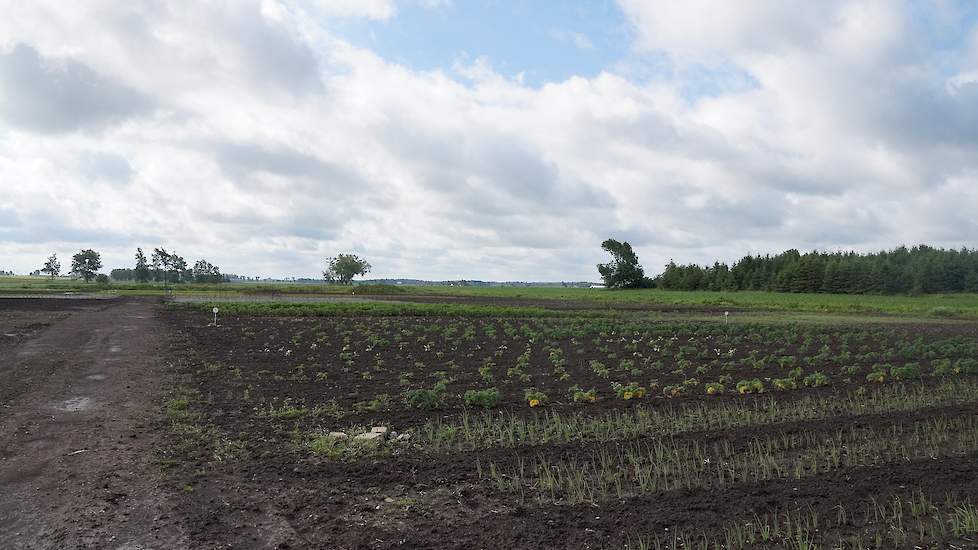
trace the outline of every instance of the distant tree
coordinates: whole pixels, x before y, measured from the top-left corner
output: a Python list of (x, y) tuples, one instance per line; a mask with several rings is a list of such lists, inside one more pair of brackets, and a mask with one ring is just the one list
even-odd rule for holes
[(193, 280), (198, 283), (219, 283), (223, 281), (224, 277), (221, 273), (219, 268), (205, 260), (201, 259), (195, 263), (192, 271), (193, 275)]
[(134, 269), (130, 268), (113, 268), (109, 274), (109, 278), (113, 281), (135, 281)]
[(166, 271), (168, 269), (170, 260), (170, 255), (164, 248), (154, 248), (151, 258), (151, 263), (153, 278), (154, 282), (167, 282)]
[(42, 273), (48, 274), (51, 279), (52, 279), (59, 275), (60, 273), (61, 266), (57, 258), (56, 254), (52, 254), (45, 263), (43, 268), (39, 270)]
[(175, 282), (181, 282), (189, 280), (192, 278), (192, 271), (188, 269), (188, 265), (185, 259), (175, 253), (170, 255), (170, 264), (172, 275), (172, 280)]
[(185, 259), (175, 253), (168, 253), (165, 249), (159, 248), (155, 248), (151, 258), (151, 264), (154, 276), (154, 280), (163, 282), (165, 287), (170, 282), (176, 283), (192, 279), (192, 271), (187, 269), (187, 263)]
[(725, 276), (726, 264), (716, 262), (713, 267), (703, 267), (691, 264), (683, 266), (670, 262), (662, 274), (654, 279), (658, 287), (680, 290), (772, 290), (804, 293), (821, 292), (845, 294), (890, 294), (909, 293), (913, 294), (974, 291), (978, 290), (978, 251), (965, 248), (958, 250), (937, 249), (924, 245), (909, 249), (902, 246), (889, 251), (861, 254), (852, 251), (831, 253), (814, 251), (804, 254), (792, 249), (774, 256), (746, 256), (729, 267), (730, 278)]
[(95, 278), (96, 283), (101, 287), (105, 288), (110, 285), (110, 280), (108, 276), (104, 274), (97, 274)]
[(150, 270), (147, 263), (147, 259), (141, 248), (138, 248), (135, 256), (136, 264), (134, 270), (134, 278), (136, 282), (145, 283), (149, 281), (150, 277)]
[(97, 271), (103, 266), (100, 258), (100, 254), (90, 249), (85, 249), (74, 255), (72, 259), (72, 264), (71, 273), (75, 274), (83, 278), (86, 282), (90, 282), (95, 276)]
[(620, 242), (614, 239), (608, 239), (602, 243), (602, 248), (612, 255), (612, 261), (605, 264), (598, 264), (597, 268), (607, 288), (640, 288), (648, 285), (642, 268), (630, 244), (626, 242)]
[(354, 277), (364, 275), (369, 272), (372, 267), (366, 260), (361, 259), (354, 254), (340, 254), (335, 257), (327, 258), (327, 270), (322, 273), (327, 282), (336, 284), (345, 285), (351, 284)]

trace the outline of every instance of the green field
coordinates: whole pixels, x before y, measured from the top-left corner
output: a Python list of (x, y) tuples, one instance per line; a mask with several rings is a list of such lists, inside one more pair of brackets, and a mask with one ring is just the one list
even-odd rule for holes
[[(832, 313), (878, 313), (933, 317), (951, 317), (978, 318), (978, 294), (931, 294), (918, 296), (886, 295), (799, 294), (751, 291), (730, 292), (676, 291), (654, 289), (620, 290), (535, 287), (469, 287), (364, 285), (345, 287), (310, 284), (225, 283), (221, 284), (188, 284), (170, 285), (176, 295), (230, 296), (235, 295), (334, 295), (353, 294), (367, 296), (428, 296), (473, 297), (524, 300), (578, 301), (605, 304), (610, 307), (644, 305), (708, 306), (720, 308)], [(127, 295), (162, 295), (164, 290), (161, 284), (113, 283), (107, 288), (64, 278), (52, 280), (45, 277), (0, 277), (0, 294), (21, 294), (75, 292), (96, 292)]]

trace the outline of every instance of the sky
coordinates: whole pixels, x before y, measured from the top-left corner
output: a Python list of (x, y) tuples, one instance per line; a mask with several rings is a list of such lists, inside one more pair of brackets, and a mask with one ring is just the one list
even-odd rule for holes
[(319, 277), (328, 256), (354, 252), (374, 265), (369, 277), (506, 280), (598, 280), (594, 264), (608, 260), (599, 244), (608, 237), (631, 242), (649, 275), (658, 273), (667, 261), (709, 263), (788, 249), (871, 251), (921, 243), (949, 247), (978, 247), (978, 4), (968, 0), (565, 0), (273, 0), (82, 2), (0, 0), (0, 234), (0, 270), (33, 271), (55, 252), (65, 267), (82, 247), (100, 251), (106, 268), (131, 267), (136, 247), (165, 247), (192, 262), (203, 257), (228, 272), (251, 276)]

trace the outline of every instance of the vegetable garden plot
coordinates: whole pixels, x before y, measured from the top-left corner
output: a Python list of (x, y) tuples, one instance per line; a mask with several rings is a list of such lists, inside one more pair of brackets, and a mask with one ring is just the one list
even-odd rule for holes
[[(350, 547), (363, 541), (350, 525), (361, 521), (387, 533), (397, 521), (417, 546), (438, 546), (430, 533), (448, 520), (458, 541), (479, 541), (487, 528), (500, 544), (514, 546), (673, 544), (660, 536), (665, 527), (718, 541), (742, 518), (805, 509), (816, 514), (830, 504), (878, 498), (916, 498), (941, 503), (952, 497), (964, 507), (974, 493), (974, 470), (966, 460), (978, 452), (974, 415), (978, 401), (978, 344), (969, 325), (891, 325), (733, 324), (650, 320), (637, 317), (298, 317), (226, 316), (219, 327), (205, 327), (191, 312), (173, 311), (167, 314), (185, 335), (189, 354), (184, 361), (187, 383), (171, 414), (180, 449), (170, 460), (194, 462), (201, 471), (248, 473), (250, 482), (281, 477), (282, 509), (295, 518), (337, 496), (390, 509), (390, 517), (366, 519), (355, 505), (330, 505), (329, 519), (300, 521), (302, 537), (337, 531)], [(718, 509), (716, 502), (696, 512), (649, 514), (666, 503), (688, 510), (701, 490), (734, 496), (753, 487), (781, 495), (765, 501), (751, 498), (748, 508)], [(449, 497), (505, 515), (499, 526), (442, 506)], [(358, 440), (355, 436), (373, 426), (386, 426), (400, 437)], [(546, 529), (527, 522), (531, 517), (555, 523), (560, 540), (547, 540)], [(794, 499), (790, 485), (810, 491), (823, 486), (826, 496)], [(635, 528), (615, 529), (630, 502)], [(933, 475), (960, 458), (958, 478)], [(859, 522), (863, 529), (891, 536), (885, 523)], [(874, 492), (870, 480), (879, 475), (895, 482)], [(843, 536), (839, 525), (819, 531), (819, 537)], [(526, 540), (508, 538), (516, 527), (526, 530)], [(599, 520), (583, 520), (580, 512), (591, 507)], [(940, 540), (966, 536), (951, 529)], [(765, 542), (784, 545), (784, 533)], [(301, 487), (297, 477), (318, 481)]]

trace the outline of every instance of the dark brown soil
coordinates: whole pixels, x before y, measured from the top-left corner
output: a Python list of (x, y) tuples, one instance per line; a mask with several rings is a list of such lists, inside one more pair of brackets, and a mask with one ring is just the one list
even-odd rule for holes
[[(503, 396), (497, 410), (523, 417), (539, 414), (527, 406), (522, 391), (532, 385), (552, 396), (545, 410), (596, 415), (631, 409), (769, 399), (769, 394), (705, 396), (701, 385), (725, 372), (737, 379), (784, 377), (785, 367), (768, 364), (754, 369), (738, 363), (749, 353), (797, 356), (805, 372), (826, 371), (833, 384), (774, 394), (780, 402), (874, 386), (864, 380), (872, 362), (918, 363), (928, 376), (912, 383), (934, 385), (930, 372), (941, 358), (964, 359), (978, 344), (974, 325), (950, 324), (861, 327), (782, 328), (769, 340), (761, 329), (724, 358), (738, 366), (724, 371), (722, 363), (695, 356), (679, 375), (680, 359), (671, 355), (634, 377), (646, 387), (654, 377), (662, 387), (695, 376), (701, 381), (689, 395), (668, 399), (659, 391), (641, 400), (622, 401), (610, 392), (609, 383), (633, 378), (612, 363), (647, 356), (656, 326), (583, 328), (565, 320), (320, 318), (226, 317), (214, 328), (207, 314), (168, 309), (146, 300), (81, 301), (0, 299), (0, 334), (0, 368), (0, 548), (305, 548), (526, 549), (617, 548), (680, 530), (707, 533), (769, 513), (807, 511), (831, 518), (840, 503), (861, 511), (870, 501), (923, 494), (935, 501), (978, 498), (978, 454), (947, 453), (928, 458), (838, 469), (810, 476), (665, 491), (585, 504), (541, 503), (530, 486), (522, 497), (479, 476), (478, 463), (514, 467), (520, 459), (581, 460), (598, 451), (647, 442), (648, 437), (579, 444), (565, 442), (438, 453), (414, 443), (347, 460), (315, 455), (302, 445), (314, 431), (383, 424), (408, 433), (430, 420), (457, 421), (463, 415), (459, 397), (466, 389), (496, 385)], [(960, 419), (978, 415), (978, 408), (970, 401), (902, 413), (872, 414), (713, 431), (693, 429), (674, 437), (703, 444), (726, 443), (735, 451), (762, 437), (831, 433), (850, 428), (905, 426), (928, 419)], [(413, 410), (401, 401), (404, 389), (432, 387), (438, 378), (448, 380), (444, 407), (434, 411)], [(727, 329), (675, 324), (676, 345), (711, 350)], [(877, 359), (845, 363), (862, 369), (850, 378), (840, 372), (841, 364), (803, 361), (825, 347), (829, 356), (877, 354)], [(972, 537), (945, 535), (920, 546), (927, 548), (977, 548)], [(571, 384), (599, 389), (598, 403), (571, 404), (566, 391)], [(525, 382), (506, 375), (528, 344), (533, 348)], [(567, 380), (559, 380), (547, 351), (558, 348), (566, 359)], [(608, 364), (612, 374), (599, 377), (588, 364), (596, 359)], [(274, 416), (291, 406), (309, 412), (318, 406), (326, 413)], [(478, 372), (489, 360), (494, 380), (486, 383)]]
[[(564, 443), (439, 454), (415, 447), (395, 454), (344, 461), (313, 456), (294, 439), (308, 431), (342, 429), (352, 424), (384, 424), (402, 432), (437, 417), (449, 421), (459, 418), (458, 396), (465, 388), (485, 386), (476, 372), (486, 357), (495, 358), (495, 383), (504, 395), (500, 408), (516, 415), (535, 415), (522, 399), (523, 383), (507, 382), (503, 374), (524, 348), (521, 338), (486, 338), (483, 329), (499, 320), (403, 319), (352, 319), (227, 317), (220, 327), (207, 327), (203, 314), (169, 310), (167, 320), (185, 338), (184, 381), (198, 401), (191, 406), (213, 435), (242, 443), (241, 455), (219, 462), (205, 452), (189, 459), (182, 478), (194, 488), (182, 498), (191, 542), (205, 546), (217, 540), (235, 547), (366, 548), (622, 548), (631, 541), (681, 530), (705, 532), (768, 513), (805, 510), (828, 516), (841, 503), (859, 508), (873, 498), (879, 500), (922, 493), (939, 502), (946, 497), (978, 497), (978, 455), (957, 456), (843, 469), (800, 479), (777, 479), (736, 485), (669, 491), (583, 505), (545, 504), (497, 489), (478, 475), (477, 462), (509, 466), (540, 455), (553, 459), (585, 458), (596, 450), (634, 443), (630, 440), (583, 444)], [(545, 355), (536, 352), (528, 370), (535, 384), (557, 396), (547, 409), (595, 414), (635, 407), (665, 407), (687, 402), (768, 399), (764, 396), (727, 395), (717, 398), (699, 394), (676, 399), (654, 396), (638, 402), (615, 399), (606, 392), (609, 381), (580, 366), (600, 356), (591, 337), (545, 337), (535, 347), (561, 346), (567, 357), (571, 381), (557, 383)], [(883, 428), (936, 418), (953, 418), (978, 414), (978, 407), (970, 404), (921, 409), (917, 411), (747, 427), (719, 432), (693, 431), (678, 436), (688, 441), (728, 442), (735, 450), (760, 437), (806, 433), (829, 433), (853, 427)], [(909, 344), (923, 333), (926, 342), (963, 341), (973, 337), (972, 327), (947, 325), (872, 329), (864, 344), (877, 353)], [(416, 371), (410, 387), (429, 387), (437, 371), (451, 374), (450, 403), (437, 412), (408, 409), (400, 400), (400, 374)], [(271, 418), (266, 412), (288, 405), (310, 408), (332, 402), (340, 411), (340, 417)], [(867, 386), (863, 377), (844, 383), (833, 373), (837, 383), (829, 388), (807, 388), (776, 395), (779, 401)], [(602, 400), (588, 405), (571, 405), (563, 394), (570, 383), (603, 388)], [(475, 339), (461, 341), (435, 336), (451, 324), (477, 326)], [(366, 343), (369, 334), (390, 336), (404, 333), (403, 345)], [(378, 410), (363, 410), (365, 402), (383, 394), (391, 399)], [(931, 541), (933, 547), (970, 547), (967, 539)], [(778, 375), (783, 369), (736, 373), (736, 377)], [(824, 328), (833, 347), (846, 329)], [(923, 347), (919, 356), (908, 357), (928, 368), (932, 360)], [(359, 352), (347, 363), (338, 357), (343, 349)], [(626, 339), (610, 349), (626, 357)], [(343, 335), (353, 327), (367, 331), (350, 339)], [(586, 350), (574, 356), (573, 338)], [(790, 352), (803, 356), (795, 343), (789, 343)], [(501, 341), (510, 345), (496, 356)]]
[(6, 321), (20, 328), (17, 344), (3, 351), (0, 367), (1, 406), (0, 411), (0, 548), (174, 548), (186, 545), (153, 457), (162, 444), (159, 417), (165, 349), (156, 303), (136, 300), (72, 300), (35, 298), (26, 300), (0, 299), (0, 311)]

